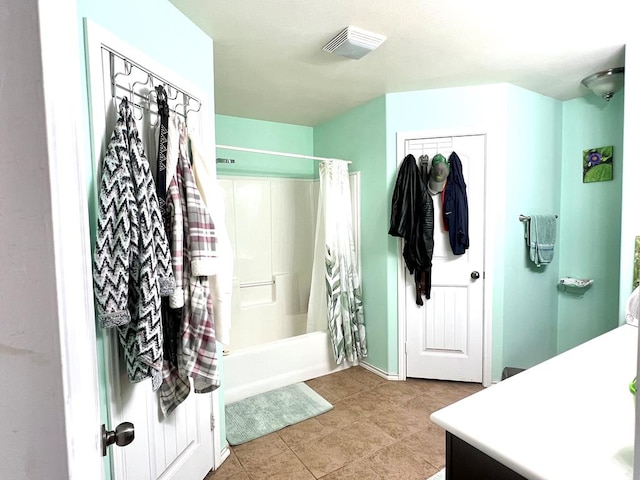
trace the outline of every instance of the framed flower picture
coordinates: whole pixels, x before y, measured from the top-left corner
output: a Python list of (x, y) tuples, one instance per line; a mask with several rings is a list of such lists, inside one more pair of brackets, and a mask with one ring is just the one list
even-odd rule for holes
[(608, 146), (604, 147), (594, 148), (583, 151), (583, 183), (599, 182), (604, 181), (608, 181), (613, 179), (613, 146)]

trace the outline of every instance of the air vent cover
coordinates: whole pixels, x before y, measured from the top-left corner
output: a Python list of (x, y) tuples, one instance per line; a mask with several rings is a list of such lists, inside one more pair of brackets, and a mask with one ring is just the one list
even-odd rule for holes
[(324, 46), (323, 50), (337, 54), (348, 58), (359, 59), (371, 51), (376, 49), (386, 40), (386, 36), (364, 30), (357, 27), (349, 26), (341, 32)]

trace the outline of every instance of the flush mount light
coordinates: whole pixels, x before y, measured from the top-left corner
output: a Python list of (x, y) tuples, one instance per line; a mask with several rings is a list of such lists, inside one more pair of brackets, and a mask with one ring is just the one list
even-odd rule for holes
[(324, 46), (322, 50), (353, 59), (359, 59), (368, 53), (376, 49), (386, 40), (386, 36), (367, 31), (357, 27), (352, 26), (348, 26)]
[(581, 83), (595, 93), (595, 94), (604, 98), (608, 101), (612, 98), (615, 93), (621, 89), (624, 83), (624, 67), (617, 67), (592, 74), (583, 79)]

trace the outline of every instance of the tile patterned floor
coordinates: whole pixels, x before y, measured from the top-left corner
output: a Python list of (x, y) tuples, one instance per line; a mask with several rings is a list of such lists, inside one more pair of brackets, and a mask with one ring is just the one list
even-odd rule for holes
[(209, 474), (205, 480), (389, 480), (424, 480), (439, 471), (445, 464), (445, 431), (428, 420), (432, 412), (480, 390), (481, 386), (477, 384), (410, 379), (405, 382), (388, 381), (360, 367), (355, 367), (305, 382), (334, 406), (331, 411), (253, 441), (231, 448), (231, 455), (216, 472)]

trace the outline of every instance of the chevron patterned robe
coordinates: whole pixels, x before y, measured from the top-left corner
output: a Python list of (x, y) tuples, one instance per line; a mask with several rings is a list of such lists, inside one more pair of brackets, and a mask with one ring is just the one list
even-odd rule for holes
[(151, 377), (153, 389), (157, 391), (162, 381), (163, 342), (160, 309), (160, 296), (171, 295), (175, 285), (171, 268), (169, 248), (159, 208), (154, 183), (128, 100), (123, 99), (119, 109), (119, 116), (104, 158), (99, 196), (99, 210), (94, 259), (94, 288), (99, 322), (102, 327), (117, 327), (120, 341), (124, 351), (129, 379), (134, 383)]

